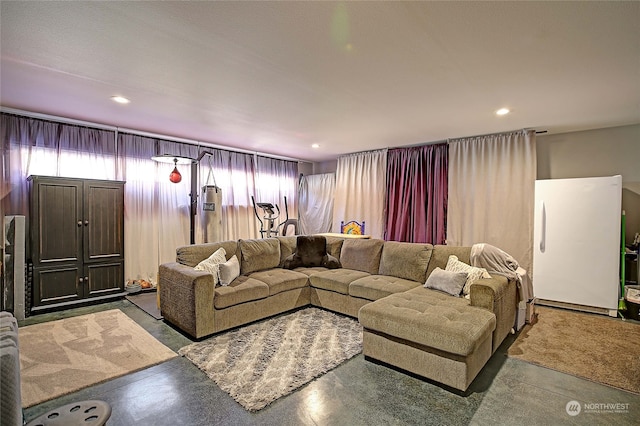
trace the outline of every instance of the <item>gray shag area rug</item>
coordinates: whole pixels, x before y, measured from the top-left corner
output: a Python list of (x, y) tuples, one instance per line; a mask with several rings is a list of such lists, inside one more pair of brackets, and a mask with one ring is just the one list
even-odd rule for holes
[(307, 308), (287, 315), (276, 317), (207, 339), (181, 348), (179, 354), (185, 356), (203, 371), (222, 389), (227, 392), (248, 411), (257, 411), (329, 371), (362, 351), (362, 327), (356, 320), (316, 308)]

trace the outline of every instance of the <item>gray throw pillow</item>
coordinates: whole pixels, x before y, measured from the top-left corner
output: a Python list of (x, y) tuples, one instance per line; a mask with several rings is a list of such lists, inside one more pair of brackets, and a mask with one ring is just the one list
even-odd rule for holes
[(424, 287), (445, 292), (453, 296), (459, 296), (467, 280), (467, 273), (463, 272), (455, 272), (447, 271), (438, 267), (432, 271), (432, 272), (427, 279)]

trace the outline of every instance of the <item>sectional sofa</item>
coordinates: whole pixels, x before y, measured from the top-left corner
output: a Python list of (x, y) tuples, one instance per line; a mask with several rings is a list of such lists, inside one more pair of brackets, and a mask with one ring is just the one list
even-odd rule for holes
[[(357, 318), (363, 326), (363, 352), (366, 357), (390, 364), (460, 390), (465, 390), (506, 336), (514, 325), (517, 302), (516, 284), (501, 276), (478, 279), (470, 286), (470, 298), (456, 297), (423, 286), (436, 268), (445, 269), (450, 255), (456, 255), (461, 262), (469, 263), (471, 248), (359, 239), (326, 238), (326, 252), (340, 261), (341, 267), (335, 270), (319, 266), (300, 266), (291, 270), (282, 268), (296, 251), (297, 236), (190, 245), (178, 248), (176, 262), (161, 265), (159, 269), (160, 304), (163, 318), (196, 339), (254, 321), (308, 305), (316, 306)], [(236, 255), (241, 273), (227, 286), (215, 286), (211, 272), (194, 270), (195, 266), (223, 247), (227, 261)]]

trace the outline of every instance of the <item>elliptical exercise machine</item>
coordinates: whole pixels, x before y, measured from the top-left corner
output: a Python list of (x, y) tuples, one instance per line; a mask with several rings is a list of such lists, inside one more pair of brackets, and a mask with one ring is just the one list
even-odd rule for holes
[[(287, 227), (290, 225), (294, 226), (294, 234), (298, 236), (298, 223), (297, 219), (289, 219), (288, 211), (287, 198), (284, 196), (285, 212), (286, 218), (284, 222), (281, 222), (276, 225), (276, 221), (280, 215), (280, 210), (277, 204), (266, 203), (260, 202), (256, 203), (254, 197), (251, 196), (253, 206), (255, 215), (260, 223), (260, 232), (261, 238), (267, 238), (277, 236), (282, 232), (282, 236), (285, 235), (287, 231)], [(262, 208), (264, 216), (261, 218), (257, 211), (257, 207)], [(282, 231), (279, 229), (282, 227)]]

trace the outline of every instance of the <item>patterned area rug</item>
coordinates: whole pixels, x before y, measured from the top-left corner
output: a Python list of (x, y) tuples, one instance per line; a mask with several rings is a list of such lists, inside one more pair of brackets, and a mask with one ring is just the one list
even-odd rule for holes
[(339, 365), (362, 351), (362, 328), (356, 320), (316, 308), (307, 308), (288, 315), (281, 316), (257, 323), (181, 348), (179, 353), (189, 359), (246, 409), (250, 411), (257, 411)]
[(177, 356), (175, 352), (162, 344), (126, 315), (117, 309), (28, 326), (19, 328), (19, 346), (21, 369), (21, 382), (22, 404), (25, 408), (81, 389), (92, 385), (146, 368)]
[(640, 341), (640, 324), (607, 317), (602, 315), (580, 313), (559, 309), (537, 307), (538, 317), (537, 323), (525, 326), (508, 351), (508, 356), (548, 368), (635, 393), (640, 395), (640, 351), (637, 346)]

